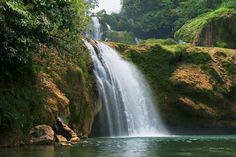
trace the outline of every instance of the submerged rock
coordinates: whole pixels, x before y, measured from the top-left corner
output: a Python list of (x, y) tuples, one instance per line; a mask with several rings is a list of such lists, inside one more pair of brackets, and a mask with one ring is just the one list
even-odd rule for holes
[(54, 132), (52, 128), (50, 126), (46, 125), (39, 125), (37, 126), (32, 129), (31, 129), (30, 133), (31, 137), (30, 142), (31, 144), (40, 145), (49, 145), (54, 143), (55, 141)]

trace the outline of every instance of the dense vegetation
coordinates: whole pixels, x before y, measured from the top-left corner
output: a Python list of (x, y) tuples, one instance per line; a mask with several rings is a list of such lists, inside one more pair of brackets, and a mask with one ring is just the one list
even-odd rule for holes
[(98, 15), (112, 27), (112, 29), (120, 31), (126, 31), (133, 32), (137, 37), (142, 38), (168, 38), (173, 37), (174, 32), (178, 30), (185, 22), (197, 16), (207, 12), (212, 11), (222, 6), (229, 7), (236, 7), (236, 3), (235, 0), (197, 0), (199, 1), (193, 0), (151, 0), (147, 1), (143, 0), (123, 0), (123, 6), (121, 11), (119, 14), (115, 13), (108, 15), (102, 10)]
[[(93, 1), (86, 2), (82, 0), (2, 0), (0, 2), (0, 48), (0, 127), (1, 137), (0, 146), (6, 137), (5, 134), (12, 134), (11, 139), (7, 139), (7, 143), (14, 143), (15, 139), (24, 138), (30, 128), (34, 125), (44, 123), (51, 124), (55, 120), (56, 116), (65, 116), (67, 120), (75, 123), (83, 129), (82, 121), (91, 116), (89, 108), (93, 103), (89, 101), (93, 92), (91, 89), (94, 83), (92, 78), (88, 69), (90, 66), (91, 62), (86, 50), (81, 42), (80, 36), (85, 30), (89, 19), (85, 16), (89, 11), (92, 6)], [(84, 89), (77, 93), (72, 90)], [(77, 82), (77, 86), (74, 85), (73, 79)], [(85, 126), (88, 133), (89, 126)], [(68, 111), (69, 107), (73, 112)], [(71, 79), (67, 78), (71, 75)]]
[[(40, 45), (45, 43), (48, 45), (56, 45), (57, 43), (62, 41), (69, 42), (80, 32), (84, 30), (86, 22), (86, 18), (84, 15), (86, 10), (86, 6), (85, 2), (75, 0), (71, 1), (63, 0), (59, 1), (53, 0), (48, 1), (44, 0), (7, 0), (5, 1), (1, 1), (0, 12), (1, 12), (0, 19), (1, 33), (0, 31), (1, 39), (1, 74), (5, 73), (9, 70), (17, 70), (18, 67), (17, 64), (22, 64), (28, 62), (30, 59), (30, 54), (33, 50), (35, 54), (36, 53)], [(14, 63), (14, 67), (8, 66)]]
[(105, 38), (109, 40), (114, 42), (118, 42), (130, 44), (136, 44), (135, 37), (133, 33), (127, 32), (115, 31), (111, 30), (107, 30), (105, 34), (104, 33)]

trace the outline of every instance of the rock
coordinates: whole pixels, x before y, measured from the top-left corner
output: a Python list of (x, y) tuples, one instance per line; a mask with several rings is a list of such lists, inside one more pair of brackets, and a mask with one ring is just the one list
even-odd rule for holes
[[(40, 73), (38, 76), (38, 83), (43, 92), (45, 102), (44, 105), (44, 112), (48, 119), (49, 119), (50, 123), (55, 123), (56, 119), (55, 120), (55, 115), (57, 115), (57, 113), (61, 113), (59, 114), (64, 117), (68, 117), (70, 116), (69, 105), (69, 100), (65, 95), (59, 88), (54, 79), (50, 77), (50, 75), (44, 73)], [(59, 79), (61, 78), (56, 78)], [(55, 73), (54, 75), (56, 75)], [(57, 77), (59, 77), (58, 75)]]
[(30, 142), (31, 144), (40, 145), (49, 145), (54, 143), (55, 141), (54, 132), (52, 128), (50, 126), (46, 125), (39, 125), (37, 126), (32, 129), (31, 129), (30, 133), (31, 137)]
[(57, 133), (58, 135), (62, 135), (64, 137), (69, 141), (74, 143), (75, 142), (79, 142), (80, 139), (79, 138), (75, 132), (69, 127), (65, 124), (59, 120), (58, 119), (56, 124), (57, 128)]
[(67, 146), (71, 146), (71, 144), (64, 136), (60, 135), (56, 135), (56, 142), (57, 142), (56, 146), (63, 146), (61, 147)]
[(60, 143), (59, 145), (63, 147), (67, 147), (72, 145), (69, 143)]
[(70, 142), (74, 142), (72, 143), (79, 142), (80, 141), (79, 137), (75, 136), (77, 137), (72, 137), (70, 140)]
[(56, 135), (56, 142), (61, 143), (67, 143), (68, 141), (64, 136), (60, 135)]
[(86, 144), (88, 144), (88, 142), (89, 141), (85, 140), (81, 143)]
[(55, 143), (55, 146), (58, 147), (67, 147), (71, 146), (71, 144), (67, 142), (68, 143), (62, 142), (64, 143)]

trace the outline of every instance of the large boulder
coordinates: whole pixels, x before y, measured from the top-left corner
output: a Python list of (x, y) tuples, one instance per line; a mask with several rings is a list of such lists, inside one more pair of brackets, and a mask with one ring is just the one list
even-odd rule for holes
[(217, 47), (232, 48), (236, 48), (236, 12), (234, 9), (220, 8), (217, 10), (201, 15), (198, 17), (188, 22), (175, 33), (175, 38), (178, 40), (182, 40), (186, 42), (191, 43), (196, 46), (206, 46), (210, 47), (214, 46)]
[(57, 120), (56, 124), (57, 130), (57, 134), (60, 135), (61, 135), (67, 139), (68, 141), (73, 142), (79, 142), (80, 139), (79, 138), (75, 132), (69, 127), (64, 123), (59, 120)]
[(30, 133), (31, 137), (30, 143), (32, 144), (41, 145), (49, 145), (54, 143), (55, 141), (55, 137), (53, 129), (50, 126), (46, 125), (39, 125), (37, 126), (32, 129), (31, 129)]

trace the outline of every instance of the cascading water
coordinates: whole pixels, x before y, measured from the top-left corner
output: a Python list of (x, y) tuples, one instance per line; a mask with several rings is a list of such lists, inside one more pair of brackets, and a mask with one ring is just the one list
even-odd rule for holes
[[(95, 122), (98, 126), (94, 129), (96, 133), (94, 134), (99, 134), (101, 136), (159, 136), (167, 134), (167, 132), (161, 121), (160, 117), (158, 115), (158, 111), (153, 100), (151, 92), (149, 87), (141, 73), (137, 69), (134, 65), (124, 60), (116, 51), (105, 44), (96, 40), (93, 46), (88, 42), (84, 41), (91, 55), (94, 65), (94, 73), (96, 77), (99, 95), (102, 105), (103, 105), (102, 110), (99, 114)], [(98, 39), (96, 33), (95, 34), (95, 39)], [(100, 27), (98, 24), (94, 27)]]
[(91, 19), (92, 19), (93, 27), (93, 39), (98, 40), (100, 40), (102, 38), (102, 34), (103, 34), (101, 30), (101, 25), (98, 18), (96, 16), (92, 16)]

